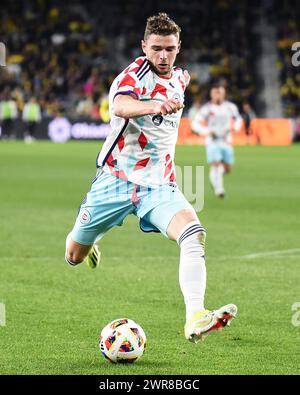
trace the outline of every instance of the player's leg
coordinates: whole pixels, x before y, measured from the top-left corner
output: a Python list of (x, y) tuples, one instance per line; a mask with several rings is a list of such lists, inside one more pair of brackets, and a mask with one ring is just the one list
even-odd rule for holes
[[(148, 197), (141, 200), (142, 204), (142, 208), (139, 213), (141, 214), (141, 229), (148, 231), (154, 226), (153, 230), (157, 229), (171, 240), (177, 241), (180, 248), (179, 283), (183, 294), (186, 307), (186, 319), (189, 320), (195, 313), (204, 309), (204, 298), (206, 283), (205, 250), (205, 230), (201, 224), (194, 209), (184, 196), (177, 186), (173, 187), (167, 184), (161, 188), (162, 193), (159, 196), (159, 190), (152, 191), (152, 200)], [(144, 216), (143, 214), (149, 206), (149, 210)]]
[(224, 162), (223, 164), (224, 168), (224, 172), (225, 174), (229, 174), (230, 173), (232, 169), (232, 165), (229, 164)]
[(227, 144), (222, 147), (222, 162), (223, 174), (228, 174), (231, 172), (234, 161), (234, 151), (232, 146), (228, 144)]
[(210, 166), (209, 177), (210, 183), (213, 189), (216, 196), (220, 197), (224, 197), (224, 191), (223, 176), (224, 168), (222, 162), (222, 153), (220, 147), (216, 143), (212, 143), (206, 146), (207, 160)]
[(224, 183), (223, 179), (224, 169), (223, 163), (220, 161), (216, 162), (213, 162), (210, 166), (209, 179), (214, 191), (215, 195), (221, 198), (223, 198), (225, 195)]
[(190, 209), (178, 211), (173, 217), (167, 229), (167, 235), (170, 240), (176, 241), (180, 249), (179, 280), (180, 287), (184, 298), (186, 309), (186, 321), (188, 322), (193, 316), (196, 313), (204, 310), (204, 300), (206, 285), (205, 245), (206, 232), (199, 220), (195, 211)]
[[(200, 338), (204, 338), (206, 334), (215, 329), (221, 328), (229, 323), (236, 313), (236, 307), (232, 305), (210, 312), (204, 308), (204, 300), (206, 284), (205, 247), (206, 232), (204, 228), (201, 224), (195, 211), (177, 187), (172, 190), (171, 200), (165, 199), (163, 194), (160, 198), (160, 202), (142, 217), (141, 222), (141, 228), (147, 226), (147, 231), (157, 229), (170, 239), (177, 241), (180, 248), (179, 280), (186, 307), (186, 316), (185, 335), (187, 339), (197, 342)], [(149, 204), (146, 199), (142, 202), (145, 207)], [(168, 184), (162, 188), (168, 189)]]
[(224, 146), (222, 150), (222, 159), (225, 173), (227, 174), (227, 173), (231, 172), (233, 164), (234, 164), (234, 150), (232, 146), (228, 144)]
[(219, 198), (224, 198), (225, 196), (224, 179), (223, 180), (224, 174), (224, 168), (223, 163), (219, 163), (218, 167), (217, 168), (217, 179), (216, 186), (217, 184), (216, 191), (216, 196), (221, 197)]
[(206, 231), (200, 223), (195, 212), (187, 210), (182, 210), (175, 214), (170, 223), (167, 230), (168, 237), (172, 240), (176, 240), (180, 248), (180, 255), (179, 278), (181, 290), (183, 294), (186, 307), (185, 338), (195, 343), (203, 339), (214, 330), (221, 331), (223, 327), (230, 324), (232, 320), (236, 315), (238, 309), (233, 304), (224, 306), (217, 310), (213, 311), (206, 310), (204, 306), (204, 301), (206, 285), (205, 245), (206, 235)]
[(65, 259), (71, 266), (75, 266), (85, 261), (88, 266), (92, 268), (96, 268), (100, 263), (101, 254), (97, 245), (97, 244), (84, 245), (76, 242), (72, 239), (72, 235), (73, 234), (69, 233), (66, 239), (66, 246)]
[(109, 174), (102, 172), (93, 181), (92, 186), (80, 208), (75, 224), (71, 233), (67, 236), (66, 243), (66, 261), (73, 266), (85, 262), (89, 267), (94, 268), (98, 266), (100, 261), (100, 252), (96, 242), (110, 229), (116, 225), (122, 225), (123, 221), (126, 216), (134, 211), (134, 208), (131, 201), (131, 195), (134, 185)]
[(209, 176), (210, 182), (213, 188), (215, 195), (222, 198), (225, 194), (224, 185), (223, 179), (224, 169), (223, 165), (221, 161), (219, 161), (211, 163), (210, 167)]
[(201, 224), (196, 213), (193, 209), (179, 210), (172, 218), (167, 229), (167, 235), (170, 240), (176, 241), (179, 246), (180, 250), (179, 281), (181, 290), (184, 298), (186, 309), (186, 321), (188, 322), (193, 316), (196, 313), (204, 310), (204, 300), (206, 285), (205, 247), (206, 232), (204, 228)]
[(67, 261), (72, 265), (76, 265), (82, 263), (88, 254), (90, 250), (92, 245), (83, 245), (72, 240), (71, 233), (67, 235), (66, 242), (66, 252), (65, 256)]

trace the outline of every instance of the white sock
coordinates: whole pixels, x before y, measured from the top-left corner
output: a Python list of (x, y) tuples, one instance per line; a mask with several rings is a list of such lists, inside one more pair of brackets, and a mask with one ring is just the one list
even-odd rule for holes
[(190, 320), (195, 313), (204, 309), (204, 298), (206, 286), (205, 246), (205, 230), (197, 221), (193, 221), (184, 227), (177, 240), (181, 250), (180, 254), (179, 277), (180, 288), (184, 297), (186, 308), (186, 321)]
[(217, 186), (218, 170), (217, 166), (212, 166), (210, 167), (209, 176), (210, 182), (215, 192), (216, 192)]
[(217, 194), (221, 194), (224, 193), (224, 186), (223, 179), (224, 169), (223, 165), (220, 165), (216, 167), (217, 172), (216, 183), (216, 192)]

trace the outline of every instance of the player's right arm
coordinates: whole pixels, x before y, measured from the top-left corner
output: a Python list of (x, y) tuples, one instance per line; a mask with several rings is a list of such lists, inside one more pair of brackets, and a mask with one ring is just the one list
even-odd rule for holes
[[(141, 67), (143, 71), (143, 63), (138, 63), (142, 60), (140, 59), (130, 65), (123, 74), (121, 78), (117, 83), (113, 101), (113, 111), (116, 116), (124, 118), (130, 118), (141, 117), (147, 115), (154, 115), (159, 114), (163, 115), (175, 113), (183, 108), (183, 103), (173, 99), (167, 100), (163, 102), (158, 102), (154, 100), (146, 101), (142, 101), (140, 100), (146, 89), (145, 84), (145, 79), (141, 78)], [(187, 72), (184, 77), (187, 84), (189, 76)]]
[(183, 107), (183, 103), (173, 99), (167, 100), (161, 103), (155, 102), (145, 102), (141, 101), (134, 97), (129, 94), (120, 94), (114, 97), (114, 114), (119, 117), (126, 118), (130, 118), (139, 117), (147, 115), (154, 115), (158, 114), (163, 115), (175, 113)]

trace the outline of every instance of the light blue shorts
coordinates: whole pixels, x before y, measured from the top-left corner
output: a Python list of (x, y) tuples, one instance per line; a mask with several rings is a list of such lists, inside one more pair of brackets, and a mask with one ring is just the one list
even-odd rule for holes
[(215, 162), (223, 162), (230, 165), (234, 163), (234, 153), (233, 148), (231, 145), (227, 144), (210, 144), (212, 145), (207, 145), (206, 148), (207, 161), (209, 164)]
[(77, 218), (71, 234), (72, 239), (77, 242), (84, 245), (92, 245), (95, 241), (100, 239), (109, 229), (116, 225), (121, 226), (125, 218), (130, 214), (134, 214), (140, 218), (140, 228), (145, 232), (160, 232), (167, 237), (167, 229), (171, 220), (176, 213), (184, 209), (194, 210), (192, 206), (184, 196), (175, 183), (165, 184), (155, 189), (139, 186), (133, 183), (126, 181), (102, 171), (101, 171), (92, 182), (91, 190), (87, 194), (79, 209)]

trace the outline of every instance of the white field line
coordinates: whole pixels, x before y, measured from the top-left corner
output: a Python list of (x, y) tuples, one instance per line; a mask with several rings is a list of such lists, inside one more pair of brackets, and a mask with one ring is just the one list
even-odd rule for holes
[(240, 257), (240, 258), (245, 259), (255, 259), (258, 257), (283, 255), (291, 254), (296, 253), (300, 253), (300, 248), (293, 248), (295, 249), (280, 250), (270, 251), (257, 253), (245, 255)]
[(294, 249), (279, 250), (267, 251), (239, 256), (223, 256), (212, 258), (215, 260), (228, 260), (232, 259), (243, 260), (254, 260), (258, 258), (266, 257), (279, 258), (284, 257), (285, 259), (294, 258), (300, 258), (300, 248), (292, 248)]
[[(284, 256), (285, 259), (292, 258), (300, 258), (300, 248), (292, 248), (294, 249), (278, 250), (268, 251), (238, 256), (206, 256), (210, 260), (230, 260), (234, 259), (241, 260), (253, 260), (258, 258), (265, 257), (280, 258)], [(0, 260), (14, 260), (18, 259), (21, 261), (27, 260), (42, 261), (60, 260), (64, 260), (63, 254), (62, 256), (52, 257), (36, 257), (38, 256), (28, 257), (0, 256)], [(174, 260), (179, 260), (179, 255), (177, 256), (170, 256), (167, 258), (164, 256), (143, 256), (142, 259), (145, 260), (167, 260), (165, 259)], [(124, 259), (120, 256), (112, 256), (106, 255), (105, 259), (106, 261), (113, 260), (117, 260)], [(134, 257), (129, 257), (125, 259), (130, 259), (134, 260), (138, 258)]]

